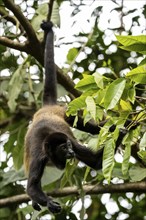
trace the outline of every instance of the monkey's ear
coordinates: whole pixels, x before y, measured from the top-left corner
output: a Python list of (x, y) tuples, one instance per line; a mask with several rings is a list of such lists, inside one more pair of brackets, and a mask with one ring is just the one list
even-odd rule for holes
[(46, 147), (48, 146), (55, 147), (63, 143), (66, 143), (68, 139), (67, 135), (63, 134), (65, 133), (58, 132), (54, 132), (56, 133), (53, 133), (46, 137), (45, 142), (46, 143), (44, 143)]

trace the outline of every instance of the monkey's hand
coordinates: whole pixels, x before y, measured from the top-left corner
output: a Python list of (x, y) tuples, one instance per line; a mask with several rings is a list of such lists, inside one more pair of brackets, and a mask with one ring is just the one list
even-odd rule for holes
[(34, 201), (32, 201), (32, 206), (35, 210), (40, 211), (41, 211), (41, 207), (38, 205), (39, 204)]
[(48, 203), (47, 201), (47, 206), (48, 208), (53, 214), (61, 212), (61, 208), (60, 204), (54, 201), (49, 198)]

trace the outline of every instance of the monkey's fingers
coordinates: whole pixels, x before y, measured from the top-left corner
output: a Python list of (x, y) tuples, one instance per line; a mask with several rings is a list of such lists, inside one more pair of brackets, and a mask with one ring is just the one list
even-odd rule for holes
[(32, 206), (35, 210), (40, 211), (41, 211), (41, 207), (38, 205), (39, 204), (33, 201), (32, 202)]
[(53, 213), (55, 213), (53, 214), (57, 213), (61, 212), (61, 208), (60, 204), (51, 200), (49, 200), (47, 204), (48, 209)]

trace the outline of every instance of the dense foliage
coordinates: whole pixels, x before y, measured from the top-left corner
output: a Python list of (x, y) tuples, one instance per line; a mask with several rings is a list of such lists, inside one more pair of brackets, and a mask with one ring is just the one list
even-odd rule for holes
[[(25, 219), (88, 219), (92, 220), (99, 219), (137, 219), (142, 220), (146, 219), (145, 198), (144, 190), (138, 195), (135, 190), (118, 191), (122, 194), (115, 194), (116, 191), (102, 191), (102, 194), (95, 193), (94, 195), (87, 190), (85, 195), (84, 186), (94, 186), (110, 184), (126, 183), (132, 182), (137, 184), (137, 189), (141, 187), (140, 183), (146, 179), (146, 71), (146, 36), (140, 22), (145, 18), (146, 5), (142, 5), (139, 9), (134, 8), (130, 9), (126, 7), (125, 1), (110, 0), (106, 6), (98, 1), (92, 1), (93, 5), (83, 1), (58, 1), (53, 4), (51, 0), (49, 13), (47, 1), (0, 0), (1, 29), (0, 44), (0, 60), (1, 82), (0, 92), (1, 136), (0, 199), (0, 219), (18, 220)], [(68, 161), (65, 171), (60, 171), (52, 167), (46, 169), (42, 182), (46, 192), (55, 191), (60, 188), (60, 200), (64, 210), (58, 215), (54, 216), (48, 215), (48, 210), (44, 207), (40, 213), (33, 210), (25, 195), (26, 179), (23, 168), (23, 144), (26, 131), (33, 114), (41, 105), (41, 101), (43, 85), (43, 33), (40, 29), (40, 22), (52, 16), (53, 22), (59, 25), (59, 6), (65, 12), (65, 7), (71, 8), (71, 23), (69, 40), (61, 33), (56, 41), (55, 53), (59, 54), (56, 58), (56, 64), (61, 65), (60, 56), (62, 55), (60, 51), (67, 52), (61, 68), (57, 67), (58, 85), (58, 101), (68, 106), (67, 117), (73, 116), (73, 131), (76, 138), (94, 151), (104, 147), (103, 162), (103, 168), (99, 171), (94, 171), (75, 161)], [(78, 24), (80, 24), (80, 14), (84, 10), (89, 8), (89, 14), (84, 19), (88, 29), (81, 28), (78, 32)], [(100, 23), (110, 3), (109, 18), (104, 17), (106, 26), (101, 28)], [(119, 20), (119, 26), (115, 27), (111, 25), (114, 12)], [(79, 120), (83, 121), (84, 128), (89, 122), (89, 130), (79, 127)], [(77, 186), (79, 195), (70, 193), (73, 186)], [(131, 25), (127, 28), (125, 19), (131, 19)], [(120, 146), (120, 153), (115, 154), (116, 145)], [(133, 33), (135, 27), (140, 30), (138, 35)], [(6, 197), (10, 202), (3, 206)], [(65, 189), (67, 197), (62, 196)], [(59, 33), (57, 27), (55, 32)], [(19, 195), (24, 197), (20, 199)]]

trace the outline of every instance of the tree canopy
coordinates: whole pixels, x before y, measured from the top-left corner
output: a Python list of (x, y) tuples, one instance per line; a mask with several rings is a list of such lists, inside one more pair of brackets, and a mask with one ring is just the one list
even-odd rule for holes
[[(146, 6), (142, 0), (131, 6), (124, 0), (95, 1), (75, 0), (70, 1), (58, 0), (43, 1), (27, 0), (0, 0), (1, 29), (0, 34), (0, 68), (1, 74), (0, 101), (1, 105), (0, 110), (1, 119), (0, 124), (1, 136), (0, 199), (0, 219), (18, 220), (29, 219), (73, 219), (89, 219), (93, 220), (98, 219), (137, 219), (142, 220), (146, 219), (146, 181), (146, 71), (146, 35), (144, 35), (145, 26)], [(41, 212), (33, 211), (29, 197), (25, 194), (26, 184), (26, 177), (24, 173), (23, 164), (24, 138), (29, 124), (35, 111), (41, 107), (43, 87), (44, 42), (45, 38), (40, 27), (42, 20), (51, 20), (55, 23), (54, 31), (56, 35), (55, 46), (55, 57), (58, 85), (58, 103), (62, 104), (67, 106), (67, 121), (70, 125), (77, 140), (95, 151), (104, 148), (102, 170), (95, 171), (77, 161), (68, 161), (65, 171), (60, 171), (53, 167), (47, 167), (42, 181), (43, 187), (47, 193), (61, 202), (63, 210), (60, 214), (52, 216), (45, 207)], [(114, 148), (118, 148), (116, 155)]]

